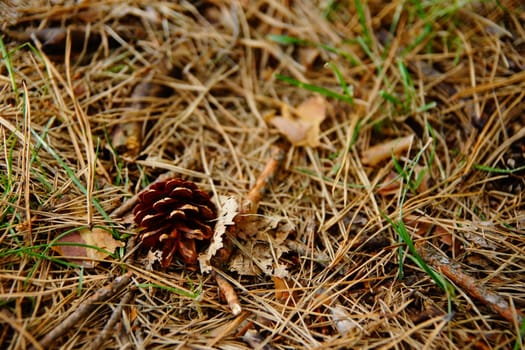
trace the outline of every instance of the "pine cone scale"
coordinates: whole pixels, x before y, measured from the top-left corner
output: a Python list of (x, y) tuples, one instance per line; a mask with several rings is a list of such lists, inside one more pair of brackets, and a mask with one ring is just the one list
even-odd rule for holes
[(207, 220), (211, 220), (215, 219), (216, 215), (216, 213), (208, 207), (207, 206), (199, 205), (198, 204), (199, 214)]
[(141, 225), (148, 228), (148, 230), (154, 230), (161, 227), (166, 224), (159, 220), (165, 217), (165, 213), (155, 213), (153, 214), (148, 214), (143, 217), (141, 223)]
[(183, 211), (179, 209), (178, 209), (171, 211), (169, 215), (168, 216), (169, 219), (173, 219), (177, 220), (185, 219), (186, 217), (186, 213)]
[(184, 204), (178, 208), (183, 211), (187, 215), (192, 215), (200, 213), (199, 212), (199, 207), (193, 204)]
[(170, 191), (169, 195), (171, 196), (169, 197), (175, 197), (183, 199), (189, 199), (191, 198), (193, 193), (190, 189), (181, 187), (177, 187)]
[(165, 212), (169, 210), (173, 207), (175, 203), (179, 202), (178, 200), (170, 197), (165, 197), (153, 203), (153, 209), (158, 212)]
[(147, 203), (153, 203), (163, 198), (164, 194), (160, 191), (158, 191), (154, 189), (149, 189), (140, 194), (139, 198), (142, 202)]
[(185, 239), (183, 238), (178, 241), (178, 251), (181, 255), (185, 261), (196, 261), (197, 259), (197, 255), (196, 251), (195, 240)]

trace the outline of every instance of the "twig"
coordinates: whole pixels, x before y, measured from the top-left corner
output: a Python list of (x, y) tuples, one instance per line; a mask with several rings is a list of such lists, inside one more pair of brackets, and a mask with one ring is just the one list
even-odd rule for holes
[(130, 302), (134, 295), (132, 291), (128, 290), (124, 295), (119, 304), (115, 309), (112, 314), (110, 318), (104, 327), (104, 329), (98, 334), (96, 338), (91, 345), (89, 349), (96, 350), (101, 348), (105, 340), (110, 336), (112, 331), (115, 326), (120, 320), (122, 316), (122, 312), (124, 307)]
[[(134, 296), (134, 290), (128, 288), (122, 296), (118, 306), (114, 309), (112, 314), (110, 318), (104, 327), (104, 329), (99, 333), (94, 341), (91, 345), (91, 349), (95, 350), (102, 346), (103, 342), (111, 335), (111, 331), (120, 320), (122, 316), (123, 307), (127, 305)], [(130, 265), (134, 262), (135, 258), (134, 249), (136, 246), (136, 237), (132, 237), (128, 240), (126, 250), (128, 255), (124, 258), (124, 262), (128, 265)]]
[(285, 150), (280, 146), (277, 145), (272, 147), (270, 157), (263, 171), (257, 179), (255, 185), (248, 193), (241, 209), (241, 214), (248, 214), (255, 213), (262, 196), (264, 194), (274, 178), (284, 158)]
[(125, 274), (118, 277), (111, 283), (111, 285), (102, 287), (93, 295), (81, 304), (76, 310), (57, 326), (52, 330), (40, 341), (40, 345), (44, 348), (51, 348), (51, 345), (59, 338), (69, 331), (73, 327), (75, 326), (101, 303), (109, 299), (117, 293), (129, 283), (132, 275), (131, 270)]
[(508, 321), (521, 323), (523, 319), (523, 313), (519, 310), (514, 310), (503, 297), (481, 285), (479, 281), (464, 272), (459, 264), (438, 252), (428, 244), (418, 247), (418, 251), (422, 258), (461, 288), (472, 297), (480, 301), (487, 306), (493, 311)]
[[(250, 214), (255, 213), (262, 196), (266, 191), (269, 185), (273, 179), (284, 157), (284, 149), (279, 146), (273, 146), (271, 152), (270, 158), (260, 176), (258, 177), (254, 186), (247, 194), (241, 206), (240, 211), (234, 220), (235, 224), (228, 227), (227, 234), (223, 240), (223, 247), (215, 254), (211, 264), (220, 270), (220, 266), (228, 262), (233, 251), (233, 246), (232, 239), (237, 238), (237, 231), (245, 222), (246, 218), (246, 214)], [(213, 275), (219, 288), (224, 295), (233, 314), (238, 315), (242, 310), (236, 292), (227, 280), (214, 271)]]
[(213, 275), (219, 288), (221, 292), (224, 296), (231, 310), (233, 315), (236, 316), (240, 314), (242, 310), (238, 297), (232, 285), (223, 277), (214, 271)]

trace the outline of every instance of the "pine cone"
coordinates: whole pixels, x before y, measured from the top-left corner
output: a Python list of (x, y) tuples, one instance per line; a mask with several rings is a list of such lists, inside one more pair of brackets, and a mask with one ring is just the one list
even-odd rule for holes
[(209, 242), (213, 234), (214, 220), (217, 216), (217, 211), (208, 194), (198, 188), (193, 182), (174, 178), (158, 182), (153, 184), (139, 195), (139, 202), (133, 210), (134, 220), (140, 230), (139, 239), (145, 247), (158, 249), (162, 251), (161, 266), (168, 267), (176, 253), (186, 264), (193, 266), (197, 265), (197, 253), (202, 246)]

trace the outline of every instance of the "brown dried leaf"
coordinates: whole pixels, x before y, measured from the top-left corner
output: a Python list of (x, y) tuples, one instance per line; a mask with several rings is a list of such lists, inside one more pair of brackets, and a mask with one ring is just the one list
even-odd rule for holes
[[(78, 263), (82, 266), (88, 268), (93, 268), (98, 260), (102, 260), (114, 252), (116, 248), (124, 246), (124, 242), (114, 239), (111, 233), (101, 228), (96, 227), (91, 230), (87, 228), (73, 232), (60, 238), (57, 243), (79, 244), (77, 245), (60, 245), (54, 246), (51, 248), (67, 259), (74, 262)], [(95, 247), (100, 249), (91, 248), (82, 245), (87, 245)]]
[(290, 289), (288, 282), (284, 278), (276, 276), (271, 276), (274, 283), (275, 299), (282, 304), (288, 305), (292, 302), (295, 302), (296, 296), (297, 298), (297, 293)]
[(401, 185), (400, 179), (400, 175), (393, 171), (390, 171), (381, 184), (379, 184), (378, 193), (383, 196), (387, 196), (392, 195), (398, 193)]
[(295, 118), (290, 114), (286, 105), (283, 105), (282, 116), (274, 117), (269, 122), (276, 127), (294, 146), (302, 146), (315, 147), (319, 146), (320, 130), (320, 126), (326, 115), (326, 101), (321, 96), (317, 96), (308, 99), (296, 108), (294, 112)]
[(282, 222), (274, 218), (265, 218), (267, 219), (257, 221), (257, 230), (254, 236), (250, 237), (245, 251), (236, 253), (230, 261), (230, 269), (242, 275), (258, 276), (261, 272), (269, 276), (274, 276), (282, 278), (287, 277), (288, 273), (286, 266), (279, 263), (280, 256), (290, 250), (286, 245), (289, 233), (293, 231), (292, 225), (287, 222)]

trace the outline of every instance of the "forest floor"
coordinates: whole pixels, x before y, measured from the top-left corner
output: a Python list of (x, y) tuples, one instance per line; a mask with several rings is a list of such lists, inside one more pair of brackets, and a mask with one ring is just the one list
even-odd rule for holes
[[(524, 349), (525, 345), (525, 8), (521, 0), (453, 1), (308, 1), (276, 0), (142, 1), (98, 0), (78, 1), (8, 0), (0, 4), (0, 341), (1, 349), (341, 349)], [(151, 183), (171, 177), (192, 181), (209, 195), (220, 213), (211, 248), (230, 243), (232, 249), (209, 263), (207, 247), (199, 243), (200, 265), (193, 265), (177, 254), (165, 269), (159, 265), (159, 254), (142, 245), (132, 210), (138, 194)]]

